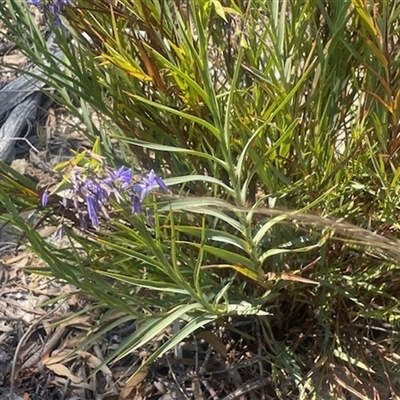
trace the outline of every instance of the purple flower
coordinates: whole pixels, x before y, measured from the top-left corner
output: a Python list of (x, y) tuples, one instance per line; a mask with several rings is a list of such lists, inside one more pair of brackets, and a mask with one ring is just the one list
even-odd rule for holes
[(141, 203), (141, 199), (140, 198), (136, 193), (132, 193), (131, 197), (132, 207), (132, 214), (139, 213), (142, 211)]
[[(88, 218), (95, 229), (99, 229), (100, 225), (100, 216), (102, 215), (106, 220), (110, 220), (110, 198), (120, 202), (123, 198), (127, 198), (131, 203), (131, 210), (133, 214), (142, 212), (142, 203), (148, 193), (158, 186), (158, 187), (167, 192), (168, 189), (164, 181), (152, 170), (136, 184), (132, 185), (134, 178), (134, 174), (131, 168), (122, 167), (118, 169), (107, 169), (105, 172), (105, 177), (97, 176), (92, 173), (86, 172), (80, 167), (75, 168), (70, 171), (69, 180), (71, 184), (70, 192), (73, 208), (79, 217), (81, 228), (86, 230), (87, 226), (86, 221)], [(41, 196), (41, 203), (43, 207), (47, 204), (49, 195), (47, 190)], [(65, 198), (64, 208), (68, 208), (67, 197)]]
[(97, 229), (99, 226), (99, 218), (98, 214), (99, 206), (98, 201), (96, 201), (96, 198), (92, 195), (88, 194), (86, 197), (86, 203), (88, 214), (89, 217), (92, 223), (93, 227)]
[(133, 172), (131, 168), (127, 168), (123, 166), (121, 168), (115, 171), (113, 171), (109, 172), (109, 177), (103, 181), (107, 184), (112, 184), (119, 189), (125, 190), (131, 183), (133, 178)]
[(44, 208), (47, 205), (49, 197), (49, 191), (47, 189), (42, 193), (41, 198), (41, 204)]
[(162, 190), (167, 191), (168, 189), (166, 185), (162, 179), (155, 174), (153, 170), (151, 170), (147, 177), (143, 178), (141, 183), (135, 185), (134, 189), (138, 194), (139, 192), (141, 200), (145, 199), (146, 194), (152, 191), (157, 184)]
[(87, 178), (83, 186), (83, 191), (87, 191), (88, 192), (96, 198), (96, 201), (101, 202), (107, 202), (109, 197), (109, 194), (104, 188), (101, 184), (101, 181), (97, 181), (92, 178)]
[(109, 193), (102, 186), (100, 180), (90, 177), (89, 177), (84, 181), (83, 185), (78, 185), (79, 189), (77, 193), (74, 194), (85, 198), (88, 215), (92, 223), (93, 227), (97, 229), (99, 226), (99, 210), (101, 210), (104, 216), (108, 219), (108, 214), (105, 205), (107, 205), (109, 200)]

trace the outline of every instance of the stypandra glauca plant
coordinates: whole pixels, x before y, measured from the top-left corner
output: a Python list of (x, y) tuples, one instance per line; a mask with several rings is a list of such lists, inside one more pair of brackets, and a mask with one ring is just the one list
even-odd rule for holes
[[(56, 19), (46, 15), (63, 58), (55, 60), (38, 28), (33, 23), (26, 3), (8, 0), (0, 8), (0, 17), (17, 45), (45, 72), (46, 83), (55, 89), (54, 99), (87, 124), (86, 136), (94, 144), (91, 150), (76, 152), (70, 161), (58, 166), (59, 180), (53, 187), (39, 189), (3, 163), (0, 196), (3, 216), (24, 232), (32, 248), (50, 268), (39, 271), (71, 283), (110, 310), (92, 331), (86, 344), (127, 321), (137, 321), (138, 327), (104, 362), (121, 359), (138, 351), (173, 325), (173, 333), (142, 361), (145, 366), (185, 341), (190, 341), (204, 326), (236, 333), (251, 347), (255, 345), (259, 353), (238, 366), (244, 379), (255, 374), (271, 377), (270, 385), (274, 398), (382, 398), (399, 396), (398, 367), (398, 269), (397, 214), (399, 201), (397, 151), (398, 97), (393, 89), (399, 86), (397, 39), (399, 4), (386, 2), (373, 6), (359, 1), (328, 2), (311, 0), (302, 2), (122, 0), (117, 4), (85, 0), (68, 2)], [(59, 249), (45, 241), (19, 216), (23, 210), (36, 210), (70, 240), (69, 249)], [(91, 109), (97, 110), (101, 121), (100, 129), (91, 122)], [(110, 325), (104, 324), (115, 310), (119, 317)], [(243, 318), (249, 325), (235, 326), (236, 319)]]

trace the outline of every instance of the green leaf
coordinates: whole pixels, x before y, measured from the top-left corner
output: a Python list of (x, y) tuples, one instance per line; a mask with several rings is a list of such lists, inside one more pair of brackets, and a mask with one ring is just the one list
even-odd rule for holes
[[(186, 319), (188, 313), (202, 310), (202, 306), (198, 303), (193, 303), (191, 304), (177, 306), (167, 315), (160, 317), (154, 317), (150, 318), (143, 323), (141, 327), (138, 328), (134, 334), (121, 344), (121, 349), (117, 348), (116, 352), (120, 354), (116, 357), (115, 361), (119, 361), (157, 336), (161, 333), (174, 322), (180, 319)], [(126, 350), (121, 351), (124, 347)]]
[(211, 0), (215, 10), (218, 15), (226, 22), (227, 22), (227, 18), (226, 17), (224, 8), (220, 2), (221, 1), (215, 0)]
[(95, 154), (101, 156), (102, 154), (101, 146), (101, 142), (100, 137), (97, 137), (94, 144), (93, 143), (92, 152)]
[(133, 99), (137, 101), (151, 106), (157, 109), (176, 115), (182, 119), (194, 122), (206, 128), (210, 132), (219, 140), (221, 135), (219, 130), (215, 126), (208, 122), (204, 120), (193, 115), (189, 114), (183, 112), (164, 105), (149, 100), (137, 95), (130, 95)]
[[(149, 365), (158, 358), (165, 354), (174, 347), (179, 345), (183, 340), (187, 338), (197, 330), (202, 327), (216, 320), (217, 316), (200, 315), (200, 316), (194, 318), (187, 324), (177, 333), (170, 339), (161, 346), (156, 350), (149, 356), (141, 367), (143, 368)], [(138, 372), (140, 371), (136, 371), (135, 374)]]

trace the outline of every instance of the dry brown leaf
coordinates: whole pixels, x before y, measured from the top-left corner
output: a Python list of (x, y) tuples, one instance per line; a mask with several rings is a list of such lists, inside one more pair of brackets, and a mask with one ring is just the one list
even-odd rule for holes
[(89, 316), (85, 316), (81, 315), (83, 316), (78, 316), (74, 318), (70, 319), (60, 325), (70, 327), (72, 326), (76, 328), (77, 327), (84, 327), (86, 328), (91, 326), (90, 321), (91, 321), (91, 317)]
[[(11, 265), (22, 260), (24, 260), (25, 261), (21, 263), (24, 264), (21, 266), (26, 266), (26, 263), (29, 259), (29, 252), (27, 251), (22, 251), (21, 253), (15, 256), (9, 257), (5, 257), (4, 260), (5, 264), (10, 265)], [(19, 263), (18, 266), (20, 266)]]
[(77, 305), (79, 300), (78, 296), (75, 294), (70, 296), (66, 299), (68, 305), (73, 306)]
[(346, 383), (336, 376), (335, 377), (335, 381), (342, 387), (348, 391), (361, 400), (368, 400), (368, 397), (365, 396), (359, 392), (354, 388)]
[(208, 342), (214, 350), (218, 352), (223, 358), (227, 358), (227, 352), (226, 347), (220, 338), (219, 338), (214, 334), (210, 331), (205, 330), (196, 335), (197, 340), (198, 339), (202, 339)]
[(37, 231), (40, 236), (43, 237), (48, 237), (55, 233), (57, 229), (57, 227), (55, 226), (47, 226), (43, 228), (42, 228)]
[(11, 54), (3, 56), (2, 62), (5, 64), (14, 65), (21, 65), (27, 62), (27, 57), (20, 53), (16, 53), (18, 54)]
[(36, 341), (32, 339), (29, 340), (19, 348), (19, 353), (18, 353), (21, 358), (24, 358), (26, 352), (32, 350), (32, 345), (33, 347), (36, 343)]
[(88, 365), (94, 369), (100, 367), (100, 370), (105, 374), (109, 376), (113, 376), (111, 371), (106, 365), (100, 366), (102, 363), (102, 361), (91, 353), (83, 351), (79, 351), (78, 354), (85, 360)]
[(26, 256), (16, 263), (15, 264), (16, 267), (20, 268), (24, 268), (28, 265), (31, 266), (31, 258), (30, 256)]
[(85, 336), (85, 333), (82, 334), (74, 336), (72, 336), (63, 341), (59, 347), (60, 351), (62, 349), (76, 349), (82, 341)]
[(51, 355), (52, 356), (43, 357), (42, 362), (45, 366), (48, 366), (54, 364), (58, 364), (65, 361), (73, 355), (71, 350), (62, 350), (56, 349), (58, 350), (53, 351)]
[(66, 377), (76, 384), (82, 382), (82, 379), (72, 374), (66, 366), (62, 364), (52, 364), (50, 365), (46, 365), (46, 367), (57, 375)]
[(129, 400), (133, 399), (138, 400), (142, 397), (136, 397), (136, 393), (134, 397), (131, 396), (140, 383), (146, 378), (148, 373), (148, 369), (144, 368), (136, 374), (129, 378), (124, 388), (121, 390), (120, 395), (120, 399), (123, 400)]
[(303, 283), (316, 285), (320, 285), (320, 283), (316, 281), (305, 278), (302, 277), (294, 274), (284, 273), (278, 273), (270, 272), (266, 274), (266, 278), (269, 279), (279, 279)]

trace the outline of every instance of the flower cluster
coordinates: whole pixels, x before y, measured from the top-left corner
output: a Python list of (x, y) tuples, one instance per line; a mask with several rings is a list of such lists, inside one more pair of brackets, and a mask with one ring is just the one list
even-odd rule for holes
[(60, 14), (66, 5), (72, 2), (72, 0), (27, 0), (27, 4), (33, 5), (40, 9), (42, 12), (47, 13), (52, 15), (56, 24), (56, 25), (60, 25), (61, 21), (60, 20)]
[[(95, 176), (83, 176), (75, 170), (71, 170), (70, 181), (71, 184), (70, 195), (74, 205), (74, 209), (78, 212), (82, 228), (86, 228), (86, 222), (85, 217), (80, 208), (80, 201), (84, 201), (87, 214), (94, 228), (99, 228), (99, 218), (100, 212), (107, 219), (109, 219), (108, 210), (109, 202), (112, 197), (118, 202), (122, 201), (124, 193), (129, 199), (132, 206), (132, 213), (138, 213), (142, 211), (142, 202), (148, 193), (152, 191), (157, 186), (166, 192), (168, 189), (164, 181), (151, 170), (148, 174), (138, 181), (134, 182), (134, 174), (131, 168), (122, 167), (118, 170), (112, 169), (108, 169), (106, 176), (102, 178)], [(48, 191), (44, 191), (41, 200), (42, 206), (46, 205), (48, 201), (49, 195)]]

